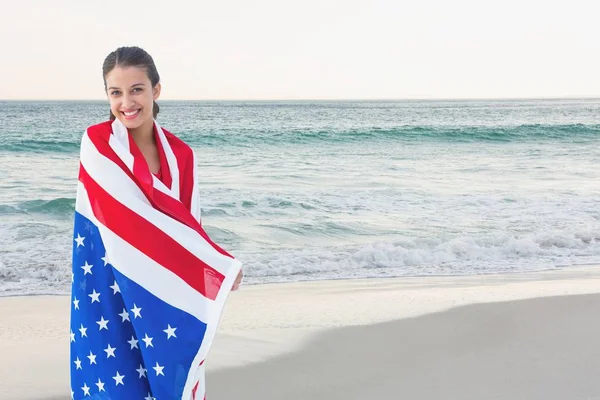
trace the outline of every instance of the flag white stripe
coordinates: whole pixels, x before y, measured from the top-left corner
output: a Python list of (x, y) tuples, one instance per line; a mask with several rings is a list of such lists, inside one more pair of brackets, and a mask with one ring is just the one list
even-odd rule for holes
[(195, 381), (198, 382), (198, 387), (195, 394), (195, 400), (203, 400), (205, 395), (206, 388), (205, 369), (205, 365), (207, 364), (202, 364), (198, 369), (198, 370), (194, 378)]
[(191, 201), (191, 211), (194, 216), (198, 222), (201, 222), (201, 208), (199, 200), (198, 177), (198, 172), (197, 161), (195, 151), (192, 150), (193, 158), (193, 187)]
[(170, 146), (162, 129), (155, 120), (155, 123), (158, 135), (165, 153), (166, 158), (168, 163), (172, 180), (171, 187), (172, 195), (174, 198), (180, 200), (179, 174), (180, 176), (177, 160)]
[[(113, 135), (122, 145), (133, 161), (133, 157), (131, 153), (129, 142), (129, 137), (128, 132), (125, 126), (117, 119), (112, 121), (111, 127)], [(132, 161), (132, 165), (130, 169), (132, 170), (133, 166), (133, 162)]]
[[(168, 195), (174, 198), (173, 194), (169, 188), (161, 181), (156, 176), (152, 175), (154, 188), (162, 192), (163, 193)], [(178, 200), (180, 199), (176, 198), (174, 199)]]

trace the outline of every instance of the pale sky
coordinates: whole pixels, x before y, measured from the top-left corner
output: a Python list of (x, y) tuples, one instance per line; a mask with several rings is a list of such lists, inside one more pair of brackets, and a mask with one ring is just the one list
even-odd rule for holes
[(471, 0), (295, 0), (131, 1), (3, 0), (0, 9), (0, 99), (105, 99), (100, 66), (108, 53), (122, 45), (137, 45), (146, 49), (156, 61), (163, 87), (161, 99), (374, 99), (600, 97), (600, 6), (598, 1), (506, 0), (501, 1)]

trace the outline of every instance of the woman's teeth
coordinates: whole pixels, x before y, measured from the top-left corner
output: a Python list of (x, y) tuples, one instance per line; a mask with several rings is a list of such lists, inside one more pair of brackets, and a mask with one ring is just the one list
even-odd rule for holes
[(138, 113), (141, 110), (134, 110), (136, 111), (128, 112), (123, 112), (125, 116), (132, 116)]

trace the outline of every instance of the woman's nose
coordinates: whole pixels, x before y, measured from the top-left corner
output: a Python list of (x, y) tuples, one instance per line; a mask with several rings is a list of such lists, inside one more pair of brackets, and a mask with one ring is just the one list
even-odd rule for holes
[(123, 96), (122, 101), (124, 108), (132, 108), (135, 104), (135, 102), (132, 96), (126, 94), (126, 95)]

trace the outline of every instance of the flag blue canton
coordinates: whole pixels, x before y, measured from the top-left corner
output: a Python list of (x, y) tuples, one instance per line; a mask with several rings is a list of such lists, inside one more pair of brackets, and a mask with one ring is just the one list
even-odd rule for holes
[(189, 314), (171, 306), (113, 268), (107, 255), (97, 227), (81, 214), (76, 212), (74, 230), (70, 344), (71, 372), (71, 399), (125, 399), (162, 400), (181, 399), (190, 368), (203, 340), (207, 325)]

